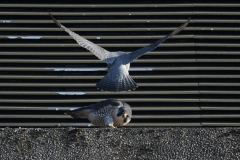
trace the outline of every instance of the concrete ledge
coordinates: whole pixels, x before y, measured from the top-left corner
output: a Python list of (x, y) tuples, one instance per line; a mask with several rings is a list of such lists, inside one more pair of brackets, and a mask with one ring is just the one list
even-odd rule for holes
[(162, 159), (166, 160), (171, 159), (176, 160), (191, 159), (204, 160), (209, 159), (213, 160), (228, 159), (234, 160), (240, 157), (240, 127), (173, 127), (145, 128), (120, 128), (116, 129), (96, 128), (74, 128), (0, 128), (0, 160), (11, 159), (64, 159), (68, 160), (77, 159), (103, 159), (107, 160), (114, 159), (125, 159), (129, 160), (136, 159)]

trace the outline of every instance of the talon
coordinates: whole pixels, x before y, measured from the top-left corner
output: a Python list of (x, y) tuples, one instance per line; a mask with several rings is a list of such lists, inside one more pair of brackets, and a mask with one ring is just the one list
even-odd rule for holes
[(109, 125), (109, 127), (113, 128), (117, 128), (113, 126), (114, 125)]

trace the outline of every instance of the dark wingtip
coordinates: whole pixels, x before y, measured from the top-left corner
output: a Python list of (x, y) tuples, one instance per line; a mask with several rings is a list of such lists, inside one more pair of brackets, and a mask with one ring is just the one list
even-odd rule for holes
[(49, 11), (49, 15), (54, 21), (55, 19)]
[(167, 38), (173, 37), (171, 36), (175, 35), (184, 29), (188, 24), (191, 19), (191, 17), (189, 17), (187, 21), (181, 25), (174, 31), (169, 35), (168, 34)]
[(60, 27), (61, 27), (61, 25), (53, 16), (49, 11), (49, 14), (52, 20)]
[(68, 110), (67, 112), (63, 113), (66, 115), (70, 115)]

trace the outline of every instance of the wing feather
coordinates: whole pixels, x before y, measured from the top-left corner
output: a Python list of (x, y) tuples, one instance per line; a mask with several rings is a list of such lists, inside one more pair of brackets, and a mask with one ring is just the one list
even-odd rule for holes
[(131, 53), (120, 56), (122, 57), (122, 61), (125, 65), (132, 62), (133, 61), (146, 53), (155, 49), (158, 45), (162, 43), (167, 39), (183, 30), (188, 24), (190, 20), (190, 19), (189, 17), (188, 21), (183, 24), (175, 30), (170, 34), (161, 39), (160, 39), (157, 41), (145, 47), (139, 49)]
[(120, 105), (120, 101), (113, 99), (108, 99), (101, 101), (97, 103), (93, 104), (83, 107), (79, 108), (73, 111), (89, 110), (88, 109), (97, 111), (102, 108), (104, 108), (104, 107), (109, 105), (114, 106), (118, 106)]
[(114, 53), (116, 52), (110, 52), (99, 46), (91, 42), (77, 34), (67, 28), (60, 23), (49, 13), (49, 14), (54, 22), (65, 31), (74, 39), (76, 40), (78, 44), (84, 48), (85, 48), (91, 52), (101, 60), (105, 62), (106, 63), (111, 63), (113, 62), (115, 58), (112, 57), (116, 57)]

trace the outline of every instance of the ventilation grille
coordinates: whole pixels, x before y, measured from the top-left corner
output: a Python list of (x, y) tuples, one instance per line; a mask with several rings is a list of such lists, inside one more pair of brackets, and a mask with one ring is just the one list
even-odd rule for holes
[[(188, 0), (183, 3), (175, 3), (152, 1), (139, 1), (138, 4), (128, 1), (117, 4), (112, 4), (87, 1), (86, 4), (65, 4), (59, 0), (56, 4), (31, 4), (27, 0), (25, 4), (11, 3), (0, 3), (1, 24), (0, 31), (0, 111), (0, 126), (27, 126), (31, 127), (74, 126), (87, 127), (89, 123), (86, 119), (74, 120), (63, 114), (66, 110), (91, 104), (109, 98), (115, 98), (129, 103), (133, 110), (133, 117), (131, 123), (126, 127), (153, 126), (239, 126), (240, 122), (240, 49), (240, 26), (239, 9), (240, 3), (210, 3), (206, 0), (195, 4)], [(84, 37), (110, 51), (125, 51), (130, 52), (145, 46), (170, 33), (191, 16), (190, 24), (182, 32), (163, 43), (155, 50), (146, 54), (131, 64), (130, 74), (139, 86), (136, 91), (116, 93), (98, 91), (95, 85), (106, 73), (106, 64), (97, 59), (94, 55), (78, 45), (71, 37), (57, 26), (49, 17), (48, 12), (52, 13), (59, 22)]]

